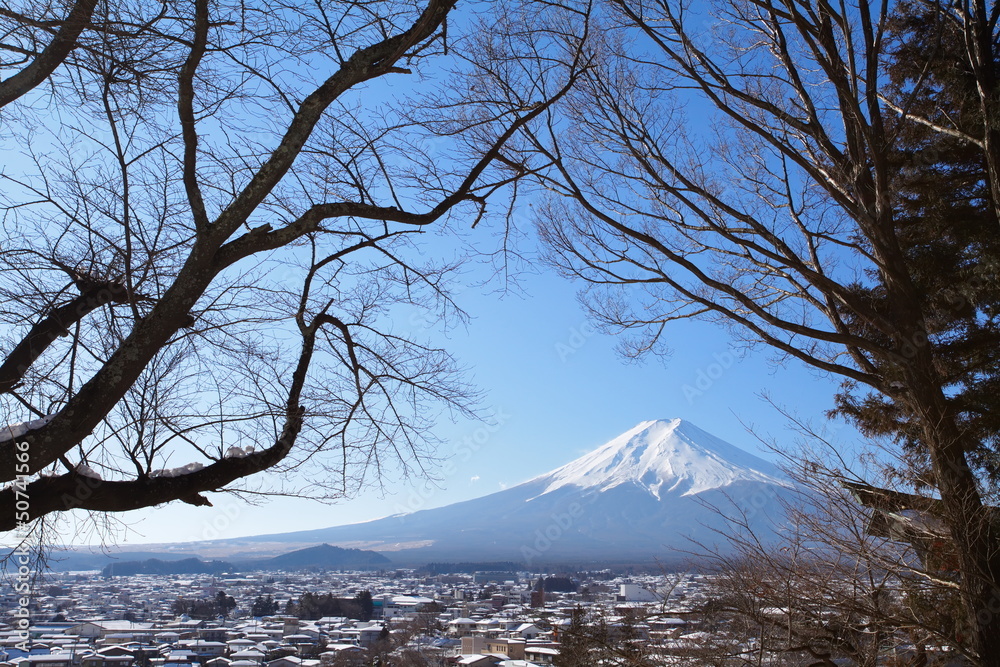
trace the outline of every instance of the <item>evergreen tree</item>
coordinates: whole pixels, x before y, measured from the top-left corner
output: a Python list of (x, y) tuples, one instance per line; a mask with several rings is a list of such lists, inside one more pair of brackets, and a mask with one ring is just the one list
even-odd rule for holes
[[(997, 218), (998, 202), (993, 201), (982, 144), (991, 124), (985, 120), (977, 91), (978, 82), (964, 50), (962, 29), (935, 5), (910, 1), (899, 4), (889, 27), (893, 45), (887, 65), (890, 105), (906, 112), (892, 129), (898, 134), (891, 153), (896, 233), (919, 296), (928, 340), (911, 340), (911, 346), (929, 346), (960, 428), (966, 435), (967, 456), (987, 484), (987, 490), (996, 493), (1000, 479), (1000, 272), (1000, 237)], [(838, 410), (870, 435), (891, 437), (903, 445), (912, 468), (901, 475), (918, 486), (937, 487), (914, 404), (873, 393), (858, 397), (852, 385), (838, 397)], [(855, 288), (877, 312), (892, 318), (895, 305), (882, 288), (859, 283)], [(882, 373), (900, 383), (906, 379), (890, 360), (882, 360)], [(846, 312), (845, 319), (866, 337), (878, 336)], [(912, 122), (911, 115), (951, 130), (943, 133), (924, 122)], [(1000, 95), (1000, 87), (988, 94)]]
[[(721, 0), (704, 4), (720, 25), (707, 31), (685, 4), (613, 0), (620, 23), (594, 39), (596, 60), (564, 114), (574, 133), (526, 129), (537, 164), (550, 163), (538, 178), (551, 194), (537, 213), (540, 235), (556, 268), (587, 283), (584, 300), (605, 331), (637, 334), (622, 346), (632, 356), (664, 349), (672, 322), (692, 317), (731, 325), (737, 338), (769, 347), (846, 383), (835, 407), (867, 433), (902, 443), (901, 478), (940, 496), (931, 506), (948, 531), (967, 632), (959, 649), (980, 665), (1000, 665), (1000, 554), (995, 504), (1000, 486), (1000, 390), (1000, 141), (996, 3), (974, 0), (952, 3), (832, 3), (810, 0)], [(675, 120), (694, 104), (704, 104), (713, 121), (678, 127)], [(638, 37), (650, 45), (640, 58), (629, 46)]]
[(216, 594), (215, 601), (217, 614), (224, 617), (229, 615), (229, 614), (237, 605), (235, 599), (231, 596), (226, 595), (225, 591), (220, 591)]
[(569, 625), (559, 632), (559, 652), (552, 662), (555, 667), (589, 667), (594, 664), (592, 660), (595, 640), (586, 621), (586, 613), (581, 607), (575, 607), (572, 612)]
[[(889, 81), (886, 103), (900, 112), (891, 153), (896, 234), (919, 299), (927, 338), (911, 341), (911, 349), (927, 347), (935, 371), (946, 390), (947, 408), (962, 434), (963, 455), (975, 472), (984, 499), (995, 504), (1000, 494), (1000, 237), (999, 204), (989, 182), (989, 153), (983, 149), (994, 124), (987, 116), (980, 98), (984, 78), (975, 71), (966, 51), (964, 29), (939, 6), (909, 0), (899, 4), (888, 26), (892, 46), (886, 68)], [(851, 384), (838, 397), (838, 411), (868, 435), (891, 438), (902, 447), (904, 467), (895, 471), (897, 479), (920, 490), (941, 491), (942, 481), (935, 471), (918, 402), (872, 392), (859, 397)], [(972, 535), (990, 545), (989, 558), (961, 568), (965, 579), (978, 581), (995, 592), (1000, 578), (1000, 531), (992, 512)], [(942, 634), (964, 644), (979, 621), (968, 610), (957, 618), (939, 615)], [(893, 300), (876, 282), (855, 288), (877, 312), (889, 318), (897, 317)], [(905, 359), (897, 364), (890, 358), (881, 360), (879, 372), (900, 386), (906, 382)], [(1000, 65), (995, 51), (986, 50), (991, 68)], [(932, 619), (941, 603), (927, 607), (925, 618)], [(984, 92), (990, 98), (1000, 97), (1000, 85)], [(870, 328), (860, 331), (867, 338), (879, 338)], [(848, 316), (844, 319), (856, 328), (860, 323)], [(958, 563), (948, 552), (940, 558)], [(954, 612), (954, 599), (943, 605)]]
[(366, 589), (357, 593), (355, 600), (359, 605), (360, 607), (361, 620), (368, 621), (373, 617), (374, 611), (374, 603), (371, 591)]
[(254, 601), (251, 608), (251, 616), (256, 617), (260, 617), (274, 615), (278, 610), (278, 605), (271, 595), (264, 597), (259, 595)]

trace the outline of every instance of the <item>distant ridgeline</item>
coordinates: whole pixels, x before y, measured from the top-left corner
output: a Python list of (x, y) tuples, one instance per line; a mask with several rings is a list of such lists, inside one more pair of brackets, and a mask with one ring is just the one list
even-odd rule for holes
[(461, 562), (457, 563), (437, 562), (429, 563), (418, 570), (424, 572), (431, 575), (446, 574), (504, 573), (514, 573), (527, 569), (524, 563), (509, 561), (500, 561), (498, 562)]
[(345, 549), (324, 543), (320, 545), (291, 552), (265, 560), (245, 562), (241, 565), (242, 569), (283, 570), (312, 569), (376, 569), (391, 564), (390, 559), (375, 551), (354, 549)]
[(140, 574), (215, 574), (235, 570), (234, 564), (222, 561), (203, 561), (197, 558), (190, 558), (174, 561), (165, 561), (153, 558), (141, 561), (113, 562), (104, 567), (101, 573), (103, 577), (122, 576), (130, 576)]
[(102, 569), (102, 575), (106, 577), (142, 574), (216, 574), (224, 572), (233, 572), (262, 570), (378, 569), (392, 562), (380, 553), (367, 550), (349, 549), (323, 544), (291, 552), (271, 558), (239, 562), (205, 561), (195, 558), (172, 561), (166, 561), (155, 558), (140, 561), (112, 562)]

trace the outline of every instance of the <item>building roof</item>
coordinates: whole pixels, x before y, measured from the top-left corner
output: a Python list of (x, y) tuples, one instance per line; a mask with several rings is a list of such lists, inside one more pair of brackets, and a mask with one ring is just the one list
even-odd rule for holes
[(326, 650), (322, 653), (320, 655), (328, 654), (335, 655), (348, 651), (362, 651), (362, 648), (353, 644), (347, 644), (335, 643), (326, 645)]

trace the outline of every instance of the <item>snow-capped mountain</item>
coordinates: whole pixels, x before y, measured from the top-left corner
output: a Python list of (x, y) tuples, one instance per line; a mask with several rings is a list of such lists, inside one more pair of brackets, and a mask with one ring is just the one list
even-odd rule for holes
[(738, 481), (751, 481), (780, 484), (780, 473), (770, 464), (680, 419), (643, 422), (597, 449), (556, 470), (525, 483), (545, 482), (545, 494), (567, 486), (600, 492), (625, 484), (638, 484), (658, 499), (671, 496), (689, 496), (730, 485)]
[(677, 559), (677, 549), (691, 550), (693, 541), (718, 544), (725, 522), (720, 513), (742, 512), (765, 539), (782, 523), (780, 499), (791, 491), (776, 467), (680, 419), (643, 422), (597, 449), (557, 469), (497, 493), (448, 506), (392, 516), (370, 522), (238, 540), (248, 547), (248, 542), (322, 543), (381, 551), (398, 564), (444, 560), (514, 560), (528, 563), (608, 560)]

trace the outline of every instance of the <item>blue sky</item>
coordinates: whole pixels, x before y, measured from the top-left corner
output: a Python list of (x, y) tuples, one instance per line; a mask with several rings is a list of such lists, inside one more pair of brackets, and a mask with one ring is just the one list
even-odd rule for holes
[[(614, 338), (596, 332), (574, 297), (578, 287), (542, 268), (521, 276), (521, 294), (496, 295), (497, 284), (462, 291), (457, 299), (473, 318), (468, 326), (450, 330), (440, 341), (455, 353), (484, 394), (482, 407), (496, 416), (492, 423), (441, 423), (437, 432), (445, 441), (439, 453), (442, 459), (431, 469), (438, 479), (387, 480), (385, 490), (375, 489), (331, 506), (304, 499), (276, 498), (254, 506), (225, 494), (211, 494), (215, 508), (194, 507), (180, 503), (120, 516), (129, 527), (114, 537), (121, 544), (194, 541), (314, 528), (364, 521), (400, 512), (431, 508), (491, 493), (553, 469), (597, 447), (643, 420), (681, 417), (738, 446), (766, 457), (744, 424), (753, 426), (762, 435), (789, 441), (792, 437), (784, 417), (760, 397), (762, 393), (803, 417), (821, 420), (837, 384), (793, 362), (777, 367), (765, 349), (740, 356), (726, 332), (710, 324), (695, 322), (677, 323), (668, 330), (672, 354), (663, 361), (654, 357), (641, 364), (625, 362), (616, 354)], [(85, 532), (76, 536), (76, 542), (99, 541), (99, 535)]]
[[(125, 544), (195, 541), (324, 527), (373, 519), (400, 512), (431, 508), (492, 493), (556, 468), (597, 447), (644, 420), (681, 417), (735, 445), (765, 456), (746, 427), (752, 424), (761, 436), (791, 439), (784, 417), (760, 397), (767, 392), (775, 402), (805, 418), (819, 419), (830, 406), (837, 383), (793, 362), (777, 367), (767, 349), (741, 355), (726, 332), (705, 322), (684, 322), (671, 325), (667, 337), (673, 353), (666, 359), (651, 358), (640, 364), (624, 362), (615, 351), (615, 339), (595, 332), (576, 299), (577, 286), (531, 261), (530, 239), (525, 241), (529, 270), (519, 276), (519, 291), (500, 297), (496, 282), (460, 291), (456, 300), (472, 317), (470, 324), (444, 333), (427, 331), (457, 356), (483, 394), (482, 409), (495, 415), (492, 425), (467, 421), (439, 424), (441, 460), (428, 471), (438, 479), (387, 479), (384, 486), (329, 506), (305, 499), (275, 498), (254, 506), (226, 494), (210, 494), (215, 508), (195, 507), (180, 503), (119, 516), (125, 527), (115, 532), (87, 531), (66, 533), (77, 543), (110, 541)], [(469, 284), (475, 283), (488, 268), (470, 269)], [(438, 239), (441, 248), (454, 249), (449, 240)], [(379, 94), (377, 85), (364, 95)], [(413, 322), (400, 322), (403, 331)], [(519, 224), (527, 222), (519, 213)]]

